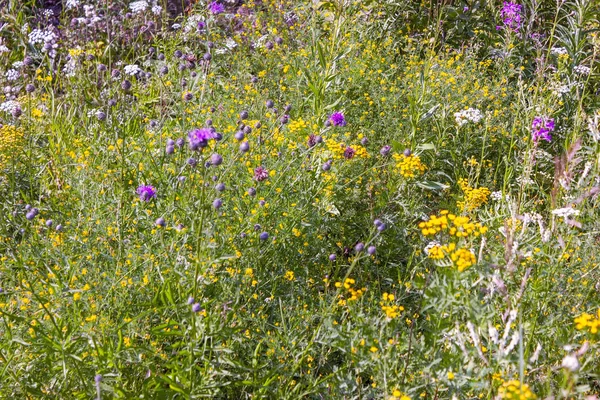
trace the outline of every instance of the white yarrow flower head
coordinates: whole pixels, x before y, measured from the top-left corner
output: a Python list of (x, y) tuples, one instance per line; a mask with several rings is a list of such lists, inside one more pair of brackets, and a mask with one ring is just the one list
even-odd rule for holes
[(14, 100), (9, 100), (0, 104), (0, 111), (3, 111), (9, 113), (14, 113), (18, 108), (19, 110), (21, 106), (20, 103)]
[(143, 0), (139, 0), (141, 1), (136, 1), (129, 4), (129, 7), (131, 11), (135, 14), (137, 14), (145, 11), (149, 6), (148, 2)]
[(152, 10), (151, 8), (153, 14), (156, 15), (160, 15), (162, 11), (162, 7), (156, 4), (154, 6), (153, 4)]
[(130, 65), (126, 65), (124, 68), (125, 75), (126, 74), (132, 76), (136, 75), (142, 71), (138, 65), (134, 64)]
[(573, 216), (577, 216), (580, 214), (580, 210), (575, 209), (571, 207), (564, 207), (566, 208), (561, 208), (553, 210), (552, 209), (552, 214), (558, 216), (558, 217), (567, 218)]
[(581, 65), (579, 65), (573, 68), (574, 72), (580, 75), (589, 75), (591, 71), (591, 70), (589, 67)]
[(567, 52), (566, 48), (562, 47), (554, 47), (551, 49), (551, 53), (558, 56), (562, 55), (566, 55), (567, 53)]
[(455, 120), (459, 127), (464, 125), (469, 122), (476, 123), (480, 122), (483, 118), (483, 114), (480, 110), (472, 108), (467, 108), (469, 109), (459, 111), (454, 114)]
[(80, 5), (80, 0), (67, 0), (65, 6), (67, 10), (71, 9), (76, 8)]

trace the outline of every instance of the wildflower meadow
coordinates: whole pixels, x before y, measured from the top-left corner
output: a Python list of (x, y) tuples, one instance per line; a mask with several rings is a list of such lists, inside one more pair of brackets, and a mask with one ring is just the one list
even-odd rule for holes
[(0, 399), (501, 399), (600, 399), (600, 3), (596, 0), (138, 0), (2, 0), (0, 4)]

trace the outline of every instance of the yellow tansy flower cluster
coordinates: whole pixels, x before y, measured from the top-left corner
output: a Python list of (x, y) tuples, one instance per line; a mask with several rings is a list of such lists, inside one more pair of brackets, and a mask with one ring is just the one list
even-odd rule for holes
[(457, 206), (464, 211), (471, 211), (479, 207), (487, 202), (489, 197), (491, 193), (489, 189), (485, 187), (473, 188), (469, 185), (467, 180), (463, 178), (458, 181), (458, 185), (459, 185), (464, 194), (464, 201), (457, 201)]
[(597, 334), (600, 328), (600, 309), (598, 309), (596, 316), (591, 314), (584, 313), (575, 319), (576, 327), (577, 330), (589, 330), (591, 334)]
[(0, 171), (7, 167), (8, 162), (12, 159), (17, 152), (21, 145), (23, 140), (23, 130), (12, 125), (5, 125), (0, 128)]
[(383, 293), (382, 297), (382, 301), (380, 303), (382, 309), (385, 313), (388, 318), (393, 319), (399, 316), (400, 312), (404, 311), (404, 307), (393, 304), (395, 297), (393, 294)]
[(450, 243), (447, 245), (436, 245), (429, 249), (427, 253), (428, 257), (437, 260), (444, 259), (448, 254), (456, 267), (461, 272), (468, 268), (476, 263), (476, 257), (471, 251), (465, 248), (457, 248), (455, 243)]
[(468, 268), (476, 263), (476, 258), (474, 254), (470, 250), (463, 248), (459, 248), (458, 250), (451, 254), (451, 258), (454, 263), (457, 267), (458, 271), (461, 272)]
[(406, 178), (413, 178), (424, 173), (426, 169), (426, 165), (422, 163), (419, 156), (413, 155), (406, 156), (403, 154), (394, 154), (393, 157), (396, 161), (396, 169), (398, 169), (400, 174)]
[(424, 236), (432, 236), (442, 231), (448, 231), (449, 234), (458, 238), (472, 236), (478, 236), (487, 232), (487, 227), (483, 226), (479, 223), (475, 223), (471, 222), (469, 217), (465, 216), (458, 216), (451, 214), (446, 210), (442, 210), (439, 216), (431, 215), (429, 220), (421, 222), (418, 226)]
[(336, 282), (335, 285), (336, 288), (342, 288), (346, 289), (347, 293), (346, 299), (344, 299), (342, 294), (341, 298), (338, 303), (340, 305), (345, 305), (349, 302), (358, 300), (359, 298), (363, 296), (366, 291), (366, 288), (359, 289), (355, 289), (353, 286), (355, 285), (355, 280), (351, 278), (346, 278), (343, 283), (341, 282)]
[(504, 383), (499, 389), (499, 394), (501, 399), (516, 400), (521, 400), (536, 399), (536, 396), (531, 390), (527, 384), (523, 384), (516, 380), (512, 380)]

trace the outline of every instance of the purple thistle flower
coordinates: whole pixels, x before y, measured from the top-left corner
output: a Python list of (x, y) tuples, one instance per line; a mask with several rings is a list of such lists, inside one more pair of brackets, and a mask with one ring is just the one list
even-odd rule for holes
[(391, 150), (391, 146), (387, 145), (384, 145), (380, 150), (380, 154), (385, 157), (386, 157), (390, 154)]
[(213, 1), (209, 6), (209, 10), (211, 13), (216, 15), (224, 12), (226, 10), (225, 9), (224, 5), (221, 4), (216, 1)]
[(544, 117), (536, 116), (532, 123), (532, 138), (535, 143), (541, 139), (551, 142), (552, 138), (551, 132), (555, 129), (555, 124), (553, 119)]
[(346, 126), (346, 121), (344, 116), (343, 113), (339, 112), (334, 112), (330, 117), (329, 119), (334, 126)]
[(510, 2), (505, 1), (501, 10), (500, 15), (505, 26), (512, 30), (516, 32), (518, 31), (521, 25), (521, 17), (522, 5), (516, 3)]
[(188, 133), (188, 139), (191, 149), (194, 150), (208, 146), (208, 141), (215, 138), (215, 136), (211, 129), (205, 128), (195, 129)]
[(267, 170), (261, 166), (258, 166), (254, 171), (254, 179), (259, 182), (267, 179), (269, 175)]
[(344, 154), (343, 154), (346, 159), (352, 159), (357, 151), (352, 148), (353, 147), (347, 146), (345, 150), (344, 149)]
[(136, 192), (139, 196), (141, 201), (145, 201), (147, 202), (156, 197), (156, 191), (154, 187), (150, 185), (142, 185), (137, 188)]
[(314, 147), (317, 143), (317, 136), (311, 133), (308, 139), (308, 147), (310, 148)]

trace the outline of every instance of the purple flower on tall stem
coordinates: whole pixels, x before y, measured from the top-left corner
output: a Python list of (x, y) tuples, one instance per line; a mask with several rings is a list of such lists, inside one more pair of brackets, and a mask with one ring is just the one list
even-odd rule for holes
[(211, 13), (216, 15), (217, 14), (223, 13), (225, 10), (225, 9), (224, 5), (221, 4), (216, 1), (212, 1), (209, 6), (209, 10)]
[(142, 185), (137, 188), (136, 194), (137, 192), (138, 196), (139, 194), (140, 200), (145, 201), (147, 202), (156, 197), (156, 191), (154, 187), (149, 185)]
[(211, 129), (207, 128), (202, 128), (200, 129), (194, 129), (188, 133), (188, 139), (191, 149), (194, 150), (208, 146), (208, 141), (215, 138), (215, 135)]
[(516, 3), (504, 1), (500, 14), (504, 25), (510, 29), (516, 32), (520, 29), (521, 23), (521, 19), (522, 5)]
[(346, 121), (344, 116), (343, 113), (339, 112), (334, 112), (330, 117), (329, 119), (334, 126), (346, 126)]
[(257, 181), (263, 181), (267, 179), (269, 175), (267, 170), (261, 166), (258, 166), (254, 171), (254, 179)]
[(357, 151), (352, 148), (353, 147), (347, 146), (345, 150), (344, 149), (344, 154), (343, 154), (346, 159), (352, 159)]
[(553, 139), (551, 133), (555, 128), (555, 124), (553, 119), (539, 116), (536, 116), (532, 123), (532, 138), (534, 142), (538, 142), (541, 139), (545, 140), (549, 142)]

